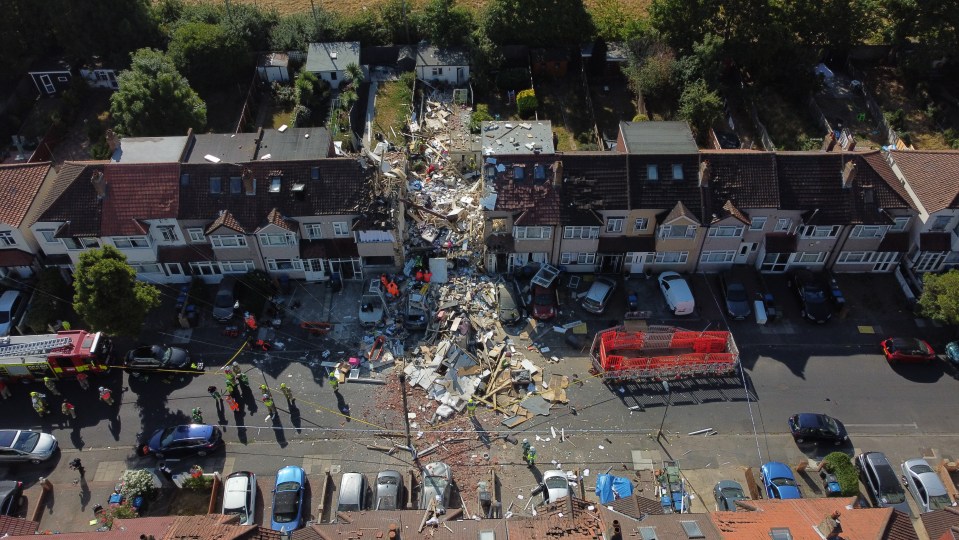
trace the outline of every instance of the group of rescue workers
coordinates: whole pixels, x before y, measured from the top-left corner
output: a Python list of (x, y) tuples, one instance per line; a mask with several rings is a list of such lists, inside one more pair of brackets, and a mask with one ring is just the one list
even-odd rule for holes
[[(44, 417), (50, 413), (50, 409), (46, 394), (38, 391), (30, 391), (30, 397), (33, 408), (40, 417)], [(114, 400), (112, 396), (112, 392), (108, 387), (101, 386), (97, 389), (100, 400), (110, 406), (114, 405)], [(63, 396), (57, 385), (57, 381), (48, 376), (43, 378), (43, 382), (48, 392), (56, 396)], [(76, 418), (76, 410), (74, 405), (64, 398), (61, 404), (61, 413), (72, 420)], [(82, 390), (86, 391), (90, 389), (90, 384), (87, 375), (81, 372), (77, 374), (76, 378)]]

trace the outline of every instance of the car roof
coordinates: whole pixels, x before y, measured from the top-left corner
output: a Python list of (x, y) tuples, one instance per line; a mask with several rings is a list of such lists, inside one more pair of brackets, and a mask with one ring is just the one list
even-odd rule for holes
[(819, 426), (823, 424), (826, 417), (826, 415), (819, 413), (800, 413), (796, 415), (798, 418), (798, 422), (801, 427)]
[(550, 470), (543, 473), (543, 481), (547, 478), (558, 477), (567, 478), (565, 471), (559, 470)]
[(6, 290), (0, 297), (0, 310), (5, 310), (11, 306), (15, 298), (21, 296), (21, 292), (16, 290)]
[(17, 436), (20, 430), (0, 430), (0, 447), (11, 447)]
[(297, 466), (290, 465), (282, 468), (277, 471), (276, 480), (277, 485), (284, 482), (290, 481), (294, 481), (302, 483), (304, 475), (303, 469)]
[[(775, 477), (780, 477), (795, 478), (790, 468), (782, 462), (767, 462), (762, 466), (762, 470), (767, 472), (771, 475), (775, 475)], [(768, 475), (767, 480), (770, 478)]]
[(188, 425), (181, 425), (177, 426), (175, 431), (174, 440), (208, 438), (213, 432), (213, 426), (204, 424), (190, 424)]

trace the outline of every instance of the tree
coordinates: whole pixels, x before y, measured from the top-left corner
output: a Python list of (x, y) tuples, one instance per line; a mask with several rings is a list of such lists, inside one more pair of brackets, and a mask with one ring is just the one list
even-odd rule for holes
[(136, 271), (126, 262), (126, 256), (114, 247), (108, 245), (98, 249), (91, 249), (80, 254), (79, 261), (74, 276), (74, 310), (92, 329), (112, 335), (137, 336), (140, 332), (146, 313), (160, 304), (160, 292), (155, 286), (136, 280)]
[(674, 52), (667, 46), (661, 43), (655, 42), (645, 47), (639, 46), (637, 51), (631, 53), (625, 72), (629, 83), (636, 93), (650, 99), (673, 103), (678, 92), (676, 85), (676, 77), (677, 63)]
[(142, 49), (133, 53), (131, 69), (120, 72), (118, 79), (119, 88), (111, 97), (111, 114), (114, 121), (114, 128), (117, 133), (126, 136), (157, 136), (185, 134), (189, 128), (202, 129), (206, 124), (206, 105), (185, 79), (176, 69), (172, 61), (161, 52), (153, 49)]
[(324, 122), (329, 111), (330, 101), (330, 85), (317, 77), (314, 73), (302, 70), (295, 79), (294, 84), (296, 105), (293, 118), (296, 126), (306, 126)]
[(32, 303), (28, 313), (26, 323), (34, 332), (41, 333), (46, 331), (48, 326), (58, 319), (62, 319), (71, 302), (73, 291), (63, 278), (59, 268), (50, 267), (41, 271), (36, 285)]
[(607, 41), (630, 41), (642, 34), (648, 33), (649, 27), (647, 19), (641, 18), (628, 9), (618, 0), (599, 0), (593, 3), (590, 11), (593, 23), (598, 36)]
[(520, 116), (524, 118), (528, 118), (533, 115), (538, 107), (539, 103), (534, 89), (526, 89), (519, 92), (516, 97), (517, 109)]
[(943, 274), (937, 274), (927, 273), (923, 275), (923, 291), (919, 299), (919, 307), (922, 315), (943, 323), (955, 325), (959, 323), (959, 270), (953, 269)]
[(578, 44), (593, 35), (592, 20), (582, 0), (489, 0), (482, 21), (482, 28), (487, 37), (498, 45), (515, 44), (524, 44), (535, 47), (553, 47), (567, 43)]
[(461, 6), (457, 6), (455, 0), (430, 0), (423, 9), (421, 20), (421, 26), (425, 37), (434, 45), (438, 47), (458, 47), (466, 44), (474, 26), (473, 16), (469, 10)]
[[(109, 64), (120, 62), (136, 49), (158, 44), (159, 36), (156, 19), (151, 15), (150, 0), (98, 0), (89, 2), (72, 0), (45, 0), (41, 2), (30, 2), (35, 8), (28, 17), (41, 16), (42, 10), (48, 23), (43, 36), (53, 34), (59, 47), (70, 59), (89, 61), (97, 56)], [(4, 17), (9, 16), (5, 9)]]
[(681, 96), (679, 106), (679, 116), (690, 123), (700, 139), (704, 138), (713, 123), (722, 117), (723, 105), (722, 100), (718, 94), (710, 89), (704, 80), (700, 79), (686, 86)]
[(252, 62), (246, 44), (235, 35), (225, 31), (224, 26), (201, 22), (190, 22), (178, 26), (174, 32), (168, 48), (168, 54), (178, 70), (197, 88), (213, 89), (226, 83), (237, 82), (252, 68)]

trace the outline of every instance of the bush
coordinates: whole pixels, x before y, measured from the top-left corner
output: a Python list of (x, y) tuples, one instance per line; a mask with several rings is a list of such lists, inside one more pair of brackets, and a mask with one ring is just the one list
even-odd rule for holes
[(893, 129), (897, 131), (903, 131), (905, 128), (905, 114), (904, 109), (900, 108), (895, 111), (885, 111), (884, 114), (886, 120)]
[(851, 462), (849, 456), (841, 452), (834, 452), (829, 454), (824, 458), (822, 463), (827, 472), (835, 475), (840, 485), (842, 496), (855, 496), (859, 494), (859, 479), (857, 471), (855, 467)]
[(275, 81), (271, 85), (271, 90), (273, 98), (279, 105), (285, 109), (293, 107), (296, 101), (296, 92), (293, 86), (289, 85), (285, 85)]
[(155, 494), (157, 487), (155, 483), (155, 477), (151, 471), (144, 469), (128, 470), (123, 473), (120, 479), (122, 483), (121, 492), (128, 500), (138, 496), (149, 498)]
[(646, 122), (650, 120), (648, 116), (646, 114), (638, 113), (633, 117), (632, 121), (635, 122)]
[(538, 107), (538, 100), (533, 89), (527, 89), (519, 92), (516, 98), (518, 112), (520, 116), (526, 118), (532, 115)]
[(189, 477), (182, 482), (182, 488), (186, 490), (197, 491), (207, 491), (211, 489), (213, 482), (212, 476), (202, 475), (198, 477)]
[(477, 104), (476, 109), (471, 115), (469, 128), (472, 133), (479, 133), (481, 128), (481, 123), (485, 121), (491, 121), (493, 118), (489, 111), (487, 104)]

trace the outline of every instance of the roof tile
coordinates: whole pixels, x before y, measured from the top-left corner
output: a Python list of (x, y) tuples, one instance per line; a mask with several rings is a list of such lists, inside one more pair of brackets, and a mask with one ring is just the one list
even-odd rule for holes
[(932, 213), (948, 208), (959, 208), (959, 152), (951, 151), (891, 151), (890, 155), (915, 193), (920, 202), (927, 212)]
[(149, 219), (175, 218), (177, 214), (178, 200), (179, 164), (107, 164), (103, 174), (106, 185), (106, 195), (103, 200), (101, 236), (141, 235), (149, 233), (148, 227), (138, 220)]
[(855, 497), (845, 498), (795, 499), (785, 500), (773, 499), (749, 501), (741, 506), (754, 508), (754, 511), (716, 512), (710, 514), (712, 521), (725, 537), (740, 540), (768, 540), (771, 528), (788, 528), (794, 540), (821, 540), (822, 537), (816, 529), (823, 521), (836, 511), (840, 512), (844, 538), (881, 539), (892, 517), (893, 508), (850, 508), (855, 502)]
[(79, 237), (100, 236), (100, 226), (101, 206), (97, 198), (95, 189), (90, 181), (94, 174), (103, 173), (105, 165), (101, 163), (69, 163), (62, 166), (55, 180), (55, 189), (43, 203), (47, 207), (37, 221), (52, 222), (66, 222), (70, 224), (57, 233), (58, 237), (73, 236)]
[(947, 507), (945, 508), (921, 514), (920, 519), (928, 534), (932, 540), (937, 540), (952, 527), (959, 526), (959, 508), (955, 507)]
[(2, 190), (3, 203), (0, 207), (0, 222), (14, 227), (19, 227), (34, 201), (50, 169), (50, 162), (42, 163), (29, 163), (10, 165), (0, 165), (0, 184)]

